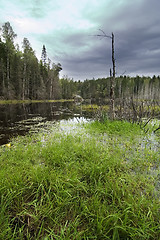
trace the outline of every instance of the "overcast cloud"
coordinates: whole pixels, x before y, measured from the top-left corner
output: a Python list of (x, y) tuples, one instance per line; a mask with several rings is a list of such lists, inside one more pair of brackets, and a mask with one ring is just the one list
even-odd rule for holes
[(17, 41), (20, 45), (24, 37), (27, 37), (36, 53), (37, 57), (40, 58), (43, 44), (46, 46), (48, 57), (55, 63), (60, 62), (63, 68), (61, 76), (65, 75), (76, 80), (81, 80), (108, 76), (111, 65), (111, 41), (108, 37), (103, 39), (93, 36), (102, 33), (97, 29), (102, 29), (107, 35), (115, 34), (115, 47), (116, 67), (117, 75), (121, 75), (125, 70), (127, 75), (160, 75), (160, 13), (159, 15), (160, 4), (159, 0), (91, 0), (37, 0), (0, 0), (0, 25), (4, 24), (4, 22), (9, 21), (15, 32), (18, 36)]

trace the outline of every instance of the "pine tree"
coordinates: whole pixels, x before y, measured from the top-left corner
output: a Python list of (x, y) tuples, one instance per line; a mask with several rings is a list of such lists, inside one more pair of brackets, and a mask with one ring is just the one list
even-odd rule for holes
[(46, 68), (47, 62), (47, 53), (45, 45), (43, 45), (41, 57), (43, 66), (45, 66)]
[(24, 38), (23, 43), (23, 73), (22, 90), (22, 99), (28, 98), (32, 99), (34, 85), (34, 78), (37, 67), (38, 64), (37, 59), (28, 39), (26, 38)]
[(11, 96), (12, 86), (10, 77), (11, 73), (10, 68), (11, 70), (11, 60), (13, 56), (15, 49), (14, 44), (14, 40), (17, 35), (14, 32), (9, 22), (6, 22), (2, 27), (2, 37), (5, 43), (6, 53), (6, 63), (5, 61), (6, 71), (5, 83), (4, 85), (7, 99), (13, 97)]

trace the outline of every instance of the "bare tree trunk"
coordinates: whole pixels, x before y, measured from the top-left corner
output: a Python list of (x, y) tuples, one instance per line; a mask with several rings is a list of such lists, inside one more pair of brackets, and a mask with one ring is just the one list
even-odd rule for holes
[(6, 93), (5, 84), (5, 71), (3, 63), (3, 61), (1, 58), (1, 64), (2, 78), (2, 95), (6, 97)]
[(116, 119), (115, 118), (115, 90), (114, 92), (115, 84), (115, 64), (114, 49), (114, 35), (112, 32), (112, 58), (113, 72), (113, 76), (112, 73), (111, 68), (110, 71), (111, 87), (110, 96), (111, 102), (112, 116), (112, 120)]
[(115, 64), (114, 49), (114, 35), (112, 32), (112, 36), (110, 36), (106, 35), (106, 34), (103, 30), (99, 29), (102, 33), (103, 34), (94, 35), (98, 37), (103, 37), (110, 38), (112, 41), (112, 66), (113, 74), (112, 76), (112, 72), (110, 68), (110, 79), (111, 83), (110, 96), (111, 104), (112, 120), (116, 119), (115, 118), (115, 90), (114, 92), (115, 84)]
[(112, 70), (110, 67), (110, 106), (111, 118), (114, 119), (114, 113), (113, 115), (114, 111), (114, 106), (113, 91), (113, 81)]
[(53, 79), (51, 77), (50, 82), (50, 99), (54, 98), (53, 97)]
[(22, 86), (22, 100), (26, 99), (25, 98), (25, 85), (26, 71), (26, 63), (24, 63), (23, 77)]
[(10, 77), (10, 65), (9, 58), (9, 54), (7, 54), (7, 79), (6, 86), (7, 94), (7, 98), (9, 98), (10, 94), (9, 90), (10, 91), (9, 89)]

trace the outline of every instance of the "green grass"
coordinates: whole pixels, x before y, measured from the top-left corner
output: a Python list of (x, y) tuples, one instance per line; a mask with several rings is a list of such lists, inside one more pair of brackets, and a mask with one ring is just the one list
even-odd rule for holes
[(82, 109), (88, 111), (93, 111), (101, 109), (99, 110), (103, 111), (101, 110), (105, 111), (108, 111), (109, 110), (109, 106), (108, 105), (100, 106), (96, 105), (98, 104), (82, 104)]
[(160, 189), (158, 184), (160, 180), (158, 175), (160, 158), (159, 151), (147, 146), (148, 142), (143, 139), (147, 138), (137, 125), (118, 121), (107, 121), (104, 123), (95, 122), (84, 125), (85, 130), (76, 134), (65, 134), (62, 132), (54, 129), (48, 133), (42, 133), (14, 139), (11, 143), (11, 147), (3, 146), (0, 149), (0, 194), (1, 198), (0, 207), (0, 239), (36, 239), (54, 239), (59, 240), (63, 239), (68, 240), (110, 239), (115, 240), (122, 239), (127, 240), (131, 239), (138, 240), (156, 240), (160, 239), (160, 227), (159, 213), (160, 209), (159, 194)]
[(53, 100), (32, 100), (28, 99), (30, 100), (0, 100), (0, 104), (19, 104), (26, 103), (24, 104), (30, 103), (34, 103), (49, 102), (71, 102), (75, 101), (72, 99), (67, 100), (69, 99), (65, 100), (66, 99)]
[(132, 124), (126, 121), (117, 121), (119, 120), (112, 121), (107, 119), (102, 122), (96, 121), (92, 122), (88, 127), (92, 130), (100, 133), (104, 133), (105, 132), (110, 135), (116, 135), (125, 137), (128, 136), (134, 136), (137, 135), (139, 136), (144, 133), (142, 132), (137, 124)]

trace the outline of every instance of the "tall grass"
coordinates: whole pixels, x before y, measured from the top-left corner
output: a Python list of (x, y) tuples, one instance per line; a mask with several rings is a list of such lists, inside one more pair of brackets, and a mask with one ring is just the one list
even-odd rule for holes
[(0, 207), (0, 239), (54, 239), (58, 240), (63, 239), (68, 240), (73, 239), (78, 240), (82, 239), (86, 240), (91, 239), (111, 239), (115, 240), (122, 239), (140, 239), (148, 240), (152, 239), (156, 240), (160, 239), (159, 216), (160, 207), (159, 198), (159, 174), (153, 170), (158, 170), (160, 158), (159, 152), (148, 148), (147, 144), (144, 140), (144, 134), (137, 125), (133, 125), (125, 122), (114, 122), (106, 121), (104, 124), (96, 122), (85, 125), (85, 132), (74, 134), (64, 134), (61, 132), (51, 131), (50, 134), (42, 133), (35, 135), (29, 135), (25, 137), (20, 137), (13, 140), (10, 147), (4, 146), (0, 148), (0, 194), (1, 198)]

